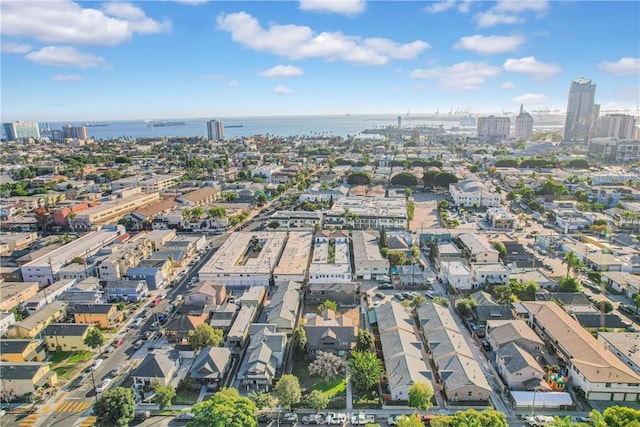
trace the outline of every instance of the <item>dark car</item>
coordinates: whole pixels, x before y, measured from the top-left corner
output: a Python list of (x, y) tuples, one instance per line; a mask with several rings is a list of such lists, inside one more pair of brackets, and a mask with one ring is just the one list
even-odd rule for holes
[(76, 389), (80, 387), (85, 377), (81, 376), (78, 376), (71, 382), (69, 388), (72, 389)]

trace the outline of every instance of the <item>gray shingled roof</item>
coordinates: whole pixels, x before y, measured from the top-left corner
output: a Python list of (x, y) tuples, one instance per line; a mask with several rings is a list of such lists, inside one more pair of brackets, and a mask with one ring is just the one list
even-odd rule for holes
[(59, 323), (57, 324), (51, 324), (45, 328), (44, 333), (45, 336), (80, 336), (84, 335), (89, 328), (94, 326), (90, 324), (83, 324)]
[(165, 349), (157, 349), (152, 353), (148, 353), (140, 364), (131, 374), (132, 377), (151, 378), (165, 378), (170, 375), (173, 375), (173, 372), (180, 354), (175, 350), (171, 348), (167, 348)]
[(226, 369), (230, 361), (231, 353), (229, 349), (224, 347), (214, 347), (208, 346), (201, 349), (190, 370), (190, 377), (198, 379), (204, 378), (213, 379), (221, 379), (222, 374)]

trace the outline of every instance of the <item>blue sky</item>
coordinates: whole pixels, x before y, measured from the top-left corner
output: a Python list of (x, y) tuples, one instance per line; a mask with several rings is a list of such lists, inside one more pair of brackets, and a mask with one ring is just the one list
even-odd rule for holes
[(468, 109), (473, 113), (515, 111), (523, 101), (527, 110), (554, 109), (564, 111), (571, 78), (587, 77), (597, 84), (596, 100), (604, 110), (636, 110), (640, 99), (640, 1), (408, 1), (323, 0), (231, 2), (198, 0), (125, 2), (96, 2), (4, 0), (0, 4), (0, 29), (2, 38), (1, 101), (2, 121), (22, 120), (55, 121), (333, 114), (420, 113)]

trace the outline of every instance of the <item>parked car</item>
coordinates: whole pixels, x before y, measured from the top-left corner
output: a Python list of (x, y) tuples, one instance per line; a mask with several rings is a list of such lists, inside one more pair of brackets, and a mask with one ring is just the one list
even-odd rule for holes
[(183, 412), (181, 413), (174, 418), (177, 420), (184, 420), (188, 421), (194, 419), (195, 417), (196, 416), (192, 413), (188, 412)]
[(403, 295), (399, 293), (397, 294), (395, 294), (394, 297), (400, 301), (403, 301), (405, 299)]
[(111, 384), (112, 380), (111, 378), (107, 378), (103, 379), (102, 383), (96, 387), (96, 391), (97, 393), (101, 393), (107, 389), (110, 384)]
[(311, 415), (306, 415), (302, 417), (301, 422), (304, 424), (318, 424), (318, 415), (316, 414), (309, 414)]
[(95, 360), (91, 368), (93, 371), (97, 370), (100, 365), (104, 362), (104, 360), (103, 358), (99, 358)]
[(363, 413), (359, 413), (357, 414), (353, 414), (351, 417), (351, 424), (354, 425), (362, 425), (371, 424), (375, 423), (375, 416), (373, 415), (367, 415)]
[(74, 389), (79, 388), (84, 380), (85, 377), (81, 376), (78, 376), (71, 382), (69, 387), (70, 389)]
[(151, 414), (150, 411), (146, 410), (144, 411), (136, 411), (134, 415), (134, 420), (139, 421), (145, 420), (149, 418), (150, 418)]
[(124, 365), (120, 364), (121, 365), (117, 365), (113, 370), (112, 368), (111, 374), (114, 376), (116, 376), (122, 372), (124, 368)]
[(403, 418), (407, 416), (406, 415), (400, 414), (395, 414), (397, 415), (392, 415), (388, 417), (387, 422), (388, 425), (391, 426), (397, 426), (398, 424), (398, 420)]
[(376, 291), (375, 296), (381, 299), (385, 299), (386, 297), (385, 293), (377, 292)]
[(382, 306), (382, 301), (375, 301), (373, 304), (373, 308), (376, 308), (380, 306), (381, 304)]
[(342, 425), (346, 423), (347, 422), (347, 418), (346, 414), (342, 413), (335, 413), (330, 419), (327, 415), (326, 422), (327, 424), (336, 425)]
[(298, 421), (298, 415), (295, 413), (285, 413), (280, 420), (280, 422), (289, 423), (297, 423)]
[(114, 342), (113, 346), (116, 348), (120, 347), (124, 341), (124, 338), (122, 337), (118, 337)]
[(425, 292), (425, 296), (432, 299), (435, 297), (435, 293), (433, 291), (429, 290)]

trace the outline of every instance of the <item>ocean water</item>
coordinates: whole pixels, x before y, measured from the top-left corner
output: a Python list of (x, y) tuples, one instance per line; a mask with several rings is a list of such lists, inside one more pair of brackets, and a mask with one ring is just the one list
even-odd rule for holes
[[(227, 126), (243, 126), (224, 128), (225, 139), (232, 139), (236, 137), (247, 137), (255, 135), (269, 135), (282, 137), (295, 136), (365, 136), (361, 133), (367, 129), (378, 129), (397, 125), (397, 116), (385, 115), (297, 116), (279, 117), (236, 117), (218, 118)], [(207, 136), (206, 122), (211, 119), (167, 119), (161, 121), (176, 121), (185, 122), (185, 125), (156, 127), (150, 126), (150, 122), (142, 120), (130, 121), (111, 121), (97, 122), (108, 126), (88, 126), (88, 133), (91, 138), (99, 139), (147, 137)], [(436, 121), (426, 118), (402, 116), (402, 127), (424, 126), (422, 125), (451, 127), (461, 125), (456, 121)], [(48, 126), (51, 130), (58, 130), (68, 123), (77, 126), (84, 125), (84, 122), (39, 122), (41, 130)], [(369, 137), (376, 137), (373, 135), (365, 135)]]

